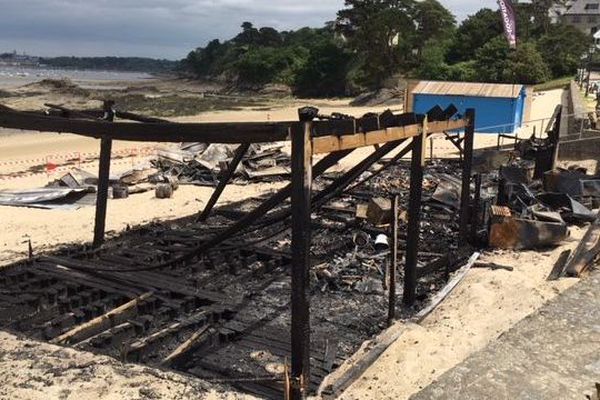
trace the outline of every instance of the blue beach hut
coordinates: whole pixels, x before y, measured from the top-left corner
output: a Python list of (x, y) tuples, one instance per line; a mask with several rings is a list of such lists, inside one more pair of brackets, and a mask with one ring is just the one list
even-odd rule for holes
[(475, 108), (476, 122), (475, 130), (479, 133), (494, 133), (513, 134), (521, 126), (528, 111), (531, 93), (523, 84), (505, 84), (470, 82), (421, 81), (408, 86), (411, 94), (407, 97), (406, 110), (418, 113), (425, 113), (438, 104), (444, 110), (449, 104), (454, 104), (459, 113), (463, 114), (467, 108)]

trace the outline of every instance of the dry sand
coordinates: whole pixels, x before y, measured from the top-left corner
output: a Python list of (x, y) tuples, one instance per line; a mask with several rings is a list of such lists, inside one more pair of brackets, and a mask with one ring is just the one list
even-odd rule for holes
[(226, 393), (216, 384), (210, 389), (208, 383), (171, 372), (149, 368), (138, 365), (121, 363), (112, 358), (15, 337), (8, 333), (0, 332), (0, 400), (31, 400), (35, 399), (86, 400), (97, 399), (112, 400), (133, 399), (140, 400), (163, 399), (190, 399), (215, 400), (254, 399), (254, 397), (232, 392)]
[[(406, 331), (363, 376), (342, 396), (347, 399), (406, 398), (503, 332), (573, 283), (571, 278), (551, 283), (544, 281), (561, 248), (543, 252), (504, 252), (485, 255), (489, 260), (514, 266), (514, 271), (476, 269), (471, 271), (451, 296), (420, 325), (408, 325)], [(0, 399), (37, 399), (188, 398), (204, 389), (198, 380), (160, 373), (148, 368), (127, 366), (110, 359), (17, 338), (8, 334), (0, 334), (0, 379), (5, 382), (0, 393)], [(23, 242), (31, 237), (35, 251), (47, 250), (62, 243), (91, 241), (94, 207), (88, 207), (73, 211), (54, 211), (7, 207), (0, 207), (0, 219), (3, 223), (0, 239), (0, 265), (24, 256), (28, 246)], [(24, 171), (51, 157), (62, 160), (71, 153), (97, 153), (99, 141), (66, 134), (6, 132), (0, 131), (0, 175), (10, 172)], [(133, 195), (126, 199), (108, 201), (107, 231), (119, 232), (129, 225), (144, 223), (156, 219), (165, 220), (192, 214), (201, 209), (211, 192), (211, 188), (181, 186), (172, 200), (158, 200), (150, 193)], [(352, 108), (345, 101), (323, 102), (306, 102), (286, 101), (281, 107), (268, 110), (249, 110), (205, 113), (194, 117), (181, 117), (178, 121), (236, 121), (295, 120), (297, 107), (304, 104), (316, 104), (325, 114), (334, 111), (360, 115), (368, 111), (380, 111), (388, 107)], [(222, 197), (222, 202), (233, 201), (279, 188), (281, 184), (230, 185)], [(561, 90), (536, 95), (531, 119), (549, 117), (560, 100)], [(50, 179), (44, 173), (15, 179), (0, 179), (0, 188), (40, 187)], [(455, 154), (455, 149), (445, 139), (437, 139), (434, 144), (435, 154), (441, 156)], [(372, 150), (361, 149), (345, 159), (337, 168), (346, 169)], [(477, 137), (476, 147), (495, 145), (497, 140), (493, 134)], [(130, 168), (132, 160), (127, 158), (114, 163), (113, 173)], [(67, 367), (71, 363), (87, 366), (54, 373), (57, 366)], [(113, 148), (119, 152), (137, 145), (116, 142)], [(531, 135), (532, 126), (525, 126), (520, 133), (522, 137)], [(157, 396), (139, 391), (143, 386), (156, 390)], [(94, 172), (98, 165), (93, 161), (82, 166)], [(22, 160), (17, 164), (6, 164), (12, 160)], [(573, 235), (577, 237), (581, 232), (576, 230)]]

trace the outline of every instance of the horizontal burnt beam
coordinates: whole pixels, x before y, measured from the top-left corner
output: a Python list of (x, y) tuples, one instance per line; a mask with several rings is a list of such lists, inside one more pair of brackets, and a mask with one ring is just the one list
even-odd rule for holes
[(271, 123), (256, 123), (252, 122), (234, 123), (171, 123), (167, 122), (155, 123), (136, 123), (99, 121), (48, 116), (34, 113), (15, 111), (0, 107), (0, 127), (15, 129), (49, 132), (71, 133), (96, 138), (107, 137), (114, 140), (137, 141), (170, 142), (242, 143), (253, 143), (288, 140), (289, 134), (289, 129), (295, 122)]
[(391, 127), (384, 129), (366, 132), (340, 136), (334, 135), (316, 137), (312, 139), (313, 154), (326, 153), (343, 150), (346, 150), (369, 146), (415, 137), (422, 133), (427, 134), (462, 129), (467, 126), (467, 120), (463, 119), (457, 120), (439, 121), (429, 122), (426, 124), (414, 124), (403, 126)]
[[(32, 112), (19, 111), (0, 105), (0, 127), (6, 128), (47, 132), (73, 133), (89, 137), (129, 141), (178, 142), (235, 143), (254, 143), (289, 140), (291, 129), (301, 123), (296, 121), (272, 122), (198, 123), (177, 123), (125, 112), (118, 112), (116, 116), (138, 120), (142, 123), (118, 122), (68, 117), (77, 115), (66, 113), (56, 116)], [(322, 153), (350, 149), (417, 136), (423, 127), (419, 124), (401, 126), (389, 126), (384, 129), (370, 131), (365, 133), (356, 133), (363, 127), (354, 120), (341, 120), (337, 121), (313, 121), (314, 132), (328, 133), (328, 136), (313, 137), (313, 153)], [(429, 124), (428, 132), (461, 129), (466, 125), (464, 120), (433, 122)], [(394, 124), (402, 125), (401, 115), (398, 115)]]

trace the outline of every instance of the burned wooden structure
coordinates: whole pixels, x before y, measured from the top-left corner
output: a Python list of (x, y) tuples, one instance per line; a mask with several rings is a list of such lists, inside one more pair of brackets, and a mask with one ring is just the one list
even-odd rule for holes
[[(177, 279), (186, 279), (186, 271), (203, 261), (209, 250), (225, 243), (236, 234), (278, 221), (291, 220), (291, 254), (282, 258), (280, 254), (258, 251), (252, 247), (236, 248), (241, 260), (265, 259), (270, 274), (284, 263), (291, 269), (291, 300), (284, 307), (291, 307), (291, 346), (279, 340), (281, 351), (291, 354), (291, 372), (283, 379), (292, 399), (303, 398), (313, 386), (315, 375), (311, 371), (309, 275), (311, 268), (311, 212), (345, 190), (376, 162), (408, 142), (392, 159), (391, 164), (411, 151), (410, 190), (403, 286), (403, 303), (408, 307), (414, 305), (417, 281), (423, 273), (417, 266), (425, 148), (428, 134), (465, 130), (460, 215), (460, 242), (465, 245), (469, 238), (471, 165), (475, 117), (474, 110), (468, 110), (465, 116), (445, 115), (443, 120), (429, 120), (427, 116), (410, 113), (395, 115), (390, 112), (358, 119), (315, 120), (308, 118), (298, 121), (263, 123), (174, 123), (114, 110), (108, 101), (101, 113), (64, 110), (47, 115), (0, 107), (0, 127), (49, 132), (66, 132), (100, 139), (100, 163), (93, 253), (101, 256), (101, 262), (64, 258), (40, 257), (33, 272), (23, 268), (15, 273), (15, 279), (31, 279), (48, 283), (58, 279), (56, 267), (72, 270), (71, 278), (78, 281), (77, 288), (64, 289), (78, 298), (75, 303), (93, 304), (99, 296), (110, 296), (115, 305), (121, 304), (115, 315), (99, 312), (79, 317), (72, 312), (63, 317), (70, 320), (64, 326), (73, 326), (75, 321), (83, 322), (57, 336), (51, 335), (57, 343), (84, 342), (98, 336), (106, 328), (103, 324), (107, 317), (120, 321), (108, 330), (141, 329), (126, 320), (128, 310), (136, 308), (168, 318), (169, 307), (187, 307), (210, 306), (192, 318), (179, 323), (194, 334), (163, 359), (164, 363), (169, 364), (197, 342), (211, 336), (226, 336), (237, 329), (232, 326), (217, 331), (199, 322), (210, 319), (226, 318), (241, 307), (218, 294), (205, 290), (189, 291), (178, 286)], [(290, 183), (233, 223), (208, 235), (174, 235), (172, 242), (182, 244), (176, 251), (164, 249), (169, 256), (153, 258), (142, 245), (132, 256), (102, 254), (110, 164), (111, 144), (113, 140), (161, 142), (239, 143), (239, 148), (228, 170), (233, 171), (250, 143), (291, 141), (292, 174)], [(319, 191), (313, 194), (313, 181), (356, 148), (377, 146), (370, 155)], [(395, 282), (398, 248), (394, 239), (390, 277), (388, 323), (395, 317)], [(224, 172), (210, 201), (198, 218), (205, 222), (232, 174)], [(132, 357), (169, 329), (179, 329), (172, 326), (128, 347)], [(253, 387), (266, 396), (273, 395), (272, 389), (257, 389), (255, 380), (244, 387)], [(168, 306), (154, 311), (153, 298), (160, 298)], [(266, 215), (289, 197), (291, 201), (289, 206)], [(114, 117), (133, 120), (137, 122), (117, 122)], [(254, 341), (268, 340), (263, 336), (255, 336)], [(239, 332), (247, 332), (249, 327), (244, 325)], [(165, 278), (159, 271), (170, 271)], [(87, 300), (82, 300), (81, 286)], [(102, 286), (110, 289), (98, 292)], [(397, 238), (396, 226), (392, 237)], [(176, 274), (172, 269), (182, 267)], [(52, 316), (55, 322), (61, 316)], [(322, 370), (316, 376), (324, 376)], [(10, 284), (10, 277), (4, 283)]]

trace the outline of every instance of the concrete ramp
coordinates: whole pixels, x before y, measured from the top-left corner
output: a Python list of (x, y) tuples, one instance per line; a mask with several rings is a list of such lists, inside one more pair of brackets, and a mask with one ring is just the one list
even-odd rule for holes
[(600, 383), (600, 289), (600, 272), (596, 271), (530, 316), (520, 322), (481, 351), (472, 355), (463, 362), (444, 374), (435, 382), (411, 397), (411, 400), (425, 400), (442, 399), (446, 400), (493, 399), (597, 399), (596, 383)]

